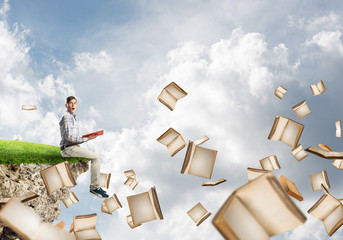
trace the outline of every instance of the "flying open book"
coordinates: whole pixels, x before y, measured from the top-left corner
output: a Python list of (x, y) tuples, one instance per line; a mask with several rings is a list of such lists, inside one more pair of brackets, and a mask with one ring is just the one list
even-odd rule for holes
[(318, 173), (312, 174), (310, 176), (311, 183), (312, 185), (313, 191), (317, 191), (322, 189), (321, 185), (322, 185), (326, 188), (330, 188), (330, 185), (326, 170), (322, 170), (324, 171)]
[(190, 209), (187, 213), (195, 223), (196, 225), (197, 226), (198, 226), (211, 215), (211, 212), (208, 212), (199, 201), (192, 209)]
[(320, 95), (321, 94), (326, 91), (326, 89), (322, 80), (319, 81), (321, 82), (319, 82), (315, 85), (310, 85), (311, 90), (314, 96)]
[(122, 208), (122, 206), (119, 200), (116, 195), (117, 194), (113, 194), (113, 196), (108, 198), (103, 201), (101, 209), (102, 212), (107, 213), (112, 215), (112, 212), (120, 208)]
[(125, 218), (127, 218), (127, 222), (131, 229), (135, 228), (139, 226), (141, 226), (141, 224), (137, 224), (136, 226), (133, 222), (132, 217), (133, 216), (129, 215)]
[(157, 196), (156, 190), (153, 186), (148, 192), (146, 192), (130, 196), (127, 197), (127, 199), (132, 219), (132, 223), (134, 227), (140, 224), (154, 220), (162, 220), (163, 218), (162, 212), (160, 206)]
[(322, 186), (324, 193), (320, 199), (308, 210), (308, 213), (314, 217), (322, 221), (325, 229), (328, 235), (331, 236), (342, 226), (343, 222), (343, 206), (341, 202), (331, 195), (329, 193), (324, 186)]
[(281, 99), (283, 99), (283, 95), (287, 92), (287, 89), (280, 85), (276, 90), (275, 89), (274, 95)]
[(301, 144), (300, 144), (295, 148), (291, 150), (291, 151), (293, 155), (297, 160), (299, 162), (304, 159), (304, 158), (308, 156), (308, 155), (303, 149)]
[(340, 120), (335, 122), (336, 130), (336, 136), (337, 138), (341, 138), (342, 137), (342, 133), (341, 122)]
[(25, 110), (37, 110), (37, 106), (35, 105), (22, 105), (22, 108), (20, 109)]
[(54, 240), (59, 240), (63, 239), (70, 240), (75, 240), (74, 236), (66, 231), (62, 230), (50, 223), (42, 222), (39, 215), (35, 213), (33, 209), (25, 205), (15, 198), (12, 198), (8, 203), (4, 205), (0, 211), (0, 220), (9, 227), (15, 232), (26, 240), (36, 239), (39, 240), (47, 240), (45, 239)]
[(272, 155), (270, 156), (269, 156), (260, 160), (260, 162), (262, 169), (267, 170), (280, 169), (280, 166), (276, 155)]
[(215, 186), (222, 183), (227, 181), (226, 179), (222, 178), (219, 179), (214, 181), (203, 182), (202, 186)]
[(330, 159), (343, 159), (343, 152), (339, 152), (327, 151), (323, 149), (313, 146), (308, 147), (310, 148), (305, 149), (306, 151), (316, 155), (323, 158)]
[(306, 103), (305, 99), (304, 101), (303, 101), (292, 107), (292, 111), (293, 109), (297, 115), (299, 119), (301, 119), (311, 113), (311, 112), (307, 104)]
[(175, 82), (172, 82), (164, 88), (163, 89), (158, 98), (158, 100), (162, 103), (172, 111), (174, 110), (177, 100), (178, 100), (186, 96), (187, 94), (184, 90), (179, 87)]
[(166, 145), (169, 153), (172, 157), (186, 146), (186, 143), (180, 133), (179, 133), (175, 130), (172, 128), (170, 128), (158, 138), (157, 141), (164, 145)]
[(128, 170), (123, 173), (125, 174), (127, 178), (125, 182), (124, 181), (124, 185), (128, 185), (133, 191), (138, 184), (137, 180), (136, 179), (136, 175), (134, 171), (132, 170)]
[(96, 228), (97, 214), (95, 213), (93, 214), (74, 216), (72, 225), (70, 231), (70, 232), (74, 232), (75, 236), (76, 236), (77, 240), (88, 240), (90, 239), (95, 240), (99, 240), (103, 239), (101, 237), (95, 228)]
[(69, 163), (65, 161), (52, 166), (45, 169), (40, 172), (41, 175), (49, 195), (53, 192), (65, 186), (67, 187), (71, 187), (76, 185), (76, 183), (72, 174), (70, 170)]
[(269, 140), (280, 141), (281, 141), (294, 148), (297, 146), (299, 140), (303, 130), (304, 127), (305, 126), (293, 120), (277, 115), (275, 118), (273, 125), (268, 137)]
[(189, 142), (181, 172), (183, 174), (189, 174), (210, 179), (212, 174), (213, 169), (217, 154), (217, 151), (215, 150), (205, 148), (198, 146), (209, 139), (207, 136), (205, 136), (193, 142), (189, 141)]
[(268, 239), (273, 236), (277, 235), (295, 228), (305, 223), (306, 217), (293, 202), (284, 190), (276, 178), (272, 173), (267, 173), (235, 190), (220, 209), (213, 219), (212, 222), (225, 239), (243, 240), (260, 239)]
[(70, 192), (69, 196), (67, 198), (63, 199), (62, 200), (65, 206), (68, 208), (73, 204), (77, 202), (79, 202), (79, 200), (74, 193), (75, 192)]
[(104, 130), (99, 130), (101, 131), (98, 131), (90, 133), (83, 135), (81, 136), (83, 137), (87, 137), (92, 135), (99, 136), (104, 134)]
[(107, 189), (109, 188), (109, 185), (111, 177), (111, 173), (105, 174), (107, 173), (100, 173), (100, 175), (99, 186)]

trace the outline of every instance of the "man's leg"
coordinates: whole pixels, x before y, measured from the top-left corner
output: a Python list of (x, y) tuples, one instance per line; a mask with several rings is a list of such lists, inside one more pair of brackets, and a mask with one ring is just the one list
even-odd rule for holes
[(85, 148), (80, 147), (76, 145), (76, 146), (67, 147), (66, 149), (61, 152), (62, 156), (65, 157), (80, 157), (87, 158), (91, 159), (91, 180), (90, 189), (94, 190), (99, 188), (100, 174), (100, 164), (101, 160), (99, 155), (96, 153), (89, 150)]

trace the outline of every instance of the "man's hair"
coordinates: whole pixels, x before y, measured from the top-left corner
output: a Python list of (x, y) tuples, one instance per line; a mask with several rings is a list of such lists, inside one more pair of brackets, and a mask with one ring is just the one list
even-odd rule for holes
[(77, 100), (74, 96), (70, 96), (66, 98), (66, 103), (68, 104), (71, 100), (75, 99), (77, 102)]

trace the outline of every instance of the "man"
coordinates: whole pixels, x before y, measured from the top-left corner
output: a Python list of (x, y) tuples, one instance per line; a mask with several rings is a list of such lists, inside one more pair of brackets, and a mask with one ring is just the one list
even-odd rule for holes
[(85, 148), (80, 147), (80, 143), (86, 142), (93, 139), (97, 137), (96, 135), (92, 135), (87, 137), (81, 137), (79, 134), (79, 126), (75, 114), (77, 106), (77, 99), (73, 96), (69, 96), (66, 100), (65, 108), (67, 108), (67, 112), (63, 116), (59, 123), (60, 127), (61, 139), (60, 145), (61, 151), (61, 155), (64, 157), (80, 157), (87, 158), (91, 159), (91, 176), (90, 193), (96, 196), (103, 198), (107, 198), (110, 196), (99, 186), (100, 176), (100, 162), (101, 160), (99, 155)]

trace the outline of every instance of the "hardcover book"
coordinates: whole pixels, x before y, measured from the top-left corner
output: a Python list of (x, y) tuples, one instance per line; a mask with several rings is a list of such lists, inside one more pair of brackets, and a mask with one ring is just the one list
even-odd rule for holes
[(40, 240), (46, 239), (53, 240), (59, 240), (63, 239), (68, 240), (75, 240), (74, 236), (66, 231), (62, 230), (50, 223), (42, 222), (39, 215), (30, 207), (27, 206), (22, 203), (16, 198), (12, 198), (8, 203), (4, 205), (0, 211), (0, 220), (10, 228), (24, 239), (29, 240), (35, 239)]
[(217, 154), (216, 150), (209, 149), (198, 146), (209, 139), (205, 136), (198, 140), (193, 142), (189, 141), (189, 142), (181, 172), (183, 174), (189, 174), (210, 179), (212, 174), (213, 169)]
[(95, 240), (100, 240), (102, 239), (96, 229), (97, 214), (93, 214), (74, 216), (72, 225), (70, 231), (71, 232), (73, 232), (77, 239), (78, 240), (90, 240), (88, 239)]
[(281, 99), (283, 99), (283, 95), (287, 92), (287, 89), (280, 85), (276, 90), (275, 89), (274, 95)]
[(297, 146), (299, 140), (303, 130), (304, 127), (305, 126), (301, 124), (288, 118), (277, 115), (275, 118), (273, 125), (268, 137), (269, 140), (280, 141), (281, 141), (290, 146), (294, 148)]
[(196, 225), (197, 226), (198, 226), (211, 215), (211, 212), (208, 212), (199, 201), (192, 209), (190, 209), (187, 213), (195, 223)]
[(267, 173), (244, 185), (233, 192), (226, 201), (213, 218), (212, 223), (225, 239), (243, 240), (260, 239), (269, 239), (274, 236), (293, 229), (305, 223), (307, 218), (294, 203), (287, 194), (276, 178), (272, 173)]
[(325, 188), (326, 187), (322, 186), (324, 193), (320, 199), (308, 210), (308, 213), (312, 216), (322, 221), (325, 229), (328, 235), (331, 236), (342, 226), (343, 222), (343, 206), (341, 202), (331, 195), (329, 193)]
[(132, 218), (132, 224), (135, 226), (140, 225), (140, 224), (154, 220), (162, 220), (163, 218), (162, 212), (160, 206), (157, 195), (155, 187), (153, 187), (147, 192), (146, 192), (130, 196), (127, 197), (127, 199), (130, 211), (130, 215)]
[(174, 82), (172, 82), (164, 88), (163, 89), (158, 98), (158, 100), (162, 103), (172, 111), (173, 111), (176, 105), (176, 102), (187, 95), (187, 93)]
[(314, 97), (315, 96), (316, 96), (321, 94), (326, 91), (325, 85), (324, 84), (322, 80), (319, 81), (321, 82), (319, 82), (315, 85), (311, 85), (310, 87)]
[(297, 115), (299, 119), (301, 119), (311, 113), (311, 112), (305, 100), (292, 107), (292, 111), (293, 109)]
[(167, 147), (169, 153), (172, 157), (186, 146), (186, 143), (180, 133), (179, 133), (175, 130), (173, 128), (169, 128), (166, 132), (161, 135), (157, 140), (159, 142)]
[(119, 200), (116, 195), (117, 194), (113, 194), (113, 196), (108, 198), (103, 201), (101, 209), (102, 212), (107, 213), (112, 215), (112, 212), (120, 208), (122, 208), (122, 206)]
[(260, 160), (260, 162), (262, 169), (267, 170), (280, 169), (280, 166), (276, 155), (272, 155), (270, 156), (269, 156)]
[(49, 195), (53, 192), (62, 188), (66, 186), (67, 187), (72, 187), (76, 185), (74, 178), (71, 173), (68, 161), (64, 161), (53, 166), (47, 168), (41, 171), (40, 173), (45, 185)]

